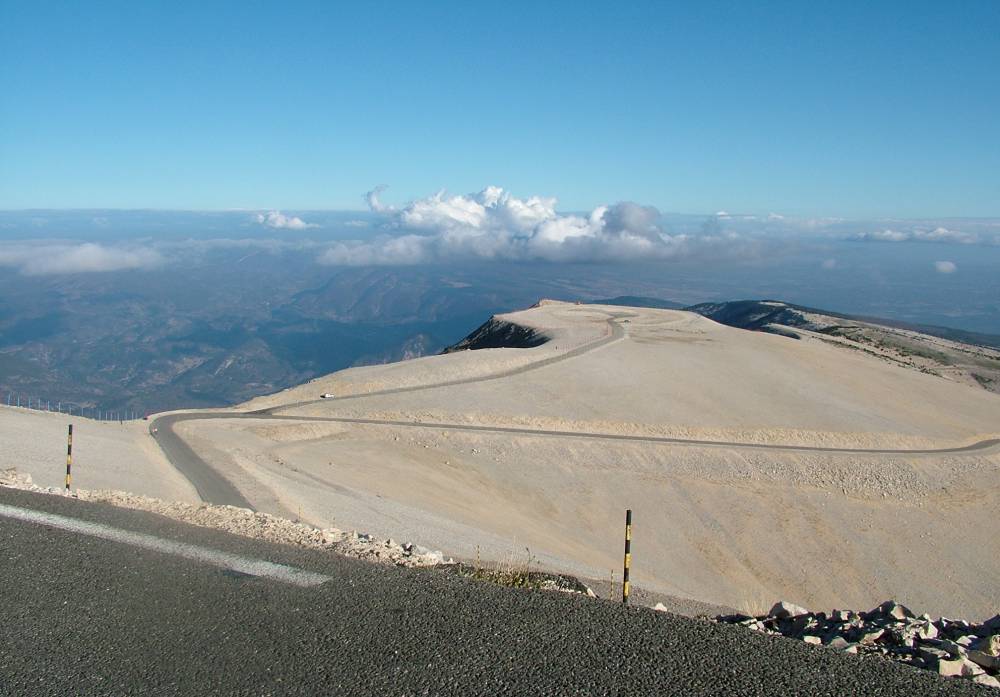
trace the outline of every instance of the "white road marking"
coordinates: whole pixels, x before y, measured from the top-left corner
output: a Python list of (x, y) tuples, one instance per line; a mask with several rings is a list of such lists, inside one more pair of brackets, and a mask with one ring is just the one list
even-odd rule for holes
[(317, 586), (332, 578), (322, 574), (263, 560), (233, 554), (191, 544), (164, 539), (151, 535), (130, 531), (92, 522), (35, 510), (0, 504), (0, 516), (49, 526), (72, 532), (130, 545), (149, 550), (178, 556), (254, 576), (267, 578), (304, 587)]

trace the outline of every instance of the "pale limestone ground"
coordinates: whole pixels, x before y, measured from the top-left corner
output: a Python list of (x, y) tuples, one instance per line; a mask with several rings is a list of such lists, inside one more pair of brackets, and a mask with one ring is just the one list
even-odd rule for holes
[[(1000, 604), (1000, 454), (884, 456), (763, 451), (737, 447), (677, 446), (512, 434), (488, 434), (436, 429), (233, 419), (182, 423), (177, 431), (263, 511), (313, 523), (408, 540), (460, 557), (535, 559), (546, 567), (600, 579), (620, 576), (622, 519), (626, 506), (635, 510), (633, 582), (653, 590), (749, 609), (764, 609), (780, 597), (811, 607), (870, 607), (890, 596), (933, 613), (976, 619), (992, 615)], [(548, 303), (508, 318), (546, 331), (554, 340), (539, 348), (484, 350), (345, 371), (243, 406), (239, 410), (314, 400), (327, 390), (338, 395), (494, 375), (553, 358), (607, 336), (610, 318), (625, 336), (582, 355), (498, 379), (407, 393), (318, 402), (288, 410), (289, 414), (363, 417), (615, 433), (641, 433), (721, 441), (873, 448), (946, 447), (999, 435), (1000, 397), (973, 387), (887, 363), (877, 358), (807, 338), (801, 341), (732, 329), (688, 313)]]
[[(890, 596), (937, 613), (975, 617), (994, 615), (1000, 602), (1000, 526), (991, 512), (1000, 508), (1000, 455), (894, 456), (794, 453), (737, 448), (676, 446), (396, 427), (236, 420), (185, 423), (180, 432), (229, 475), (263, 510), (290, 511), (316, 523), (409, 538), (460, 557), (535, 556), (543, 565), (596, 578), (620, 577), (621, 519), (626, 506), (635, 510), (634, 582), (651, 590), (753, 609), (781, 597), (812, 607), (868, 607)], [(549, 304), (508, 317), (565, 337), (578, 322), (575, 341), (562, 340), (558, 353), (602, 337), (613, 314), (626, 337), (571, 359), (496, 380), (344, 401), (330, 400), (288, 410), (289, 414), (343, 416), (616, 433), (641, 433), (713, 440), (871, 448), (953, 447), (997, 435), (1000, 430), (1000, 398), (985, 391), (810, 339), (796, 340), (728, 328), (684, 312)], [(322, 385), (416, 385), (509, 370), (511, 349), (476, 351), (336, 374)], [(269, 405), (313, 399), (327, 388), (311, 385), (287, 391)], [(517, 366), (556, 355), (555, 343), (521, 351)]]
[[(911, 447), (917, 443), (951, 445), (1000, 431), (1000, 397), (981, 389), (887, 363), (867, 355), (808, 338), (800, 340), (725, 327), (700, 316), (680, 311), (629, 309), (635, 315), (623, 324), (627, 338), (576, 358), (498, 380), (344, 402), (345, 408), (419, 415), (433, 409), (488, 421), (503, 419), (537, 420), (540, 426), (550, 420), (597, 421), (699, 432), (753, 433), (758, 443), (774, 431), (773, 442), (784, 442), (789, 431), (809, 432), (819, 439), (816, 445), (843, 444), (870, 448), (873, 441), (884, 447)], [(563, 318), (580, 313), (588, 324), (600, 307), (559, 304), (512, 315), (543, 313)], [(309, 405), (285, 413), (320, 415), (340, 412), (336, 399)], [(492, 350), (472, 352), (484, 363), (492, 361)]]
[(1, 406), (0, 411), (0, 470), (12, 468), (23, 474), (29, 474), (37, 485), (45, 487), (60, 487), (64, 485), (68, 423), (74, 424), (73, 463), (73, 486), (89, 489), (118, 489), (163, 499), (194, 503), (200, 500), (193, 486), (171, 465), (148, 432), (146, 422), (101, 422), (80, 417)]
[(554, 305), (549, 301), (542, 301), (543, 308), (504, 315), (519, 324), (537, 329), (552, 339), (548, 343), (529, 349), (493, 349), (486, 352), (461, 352), (438, 356), (430, 356), (389, 364), (346, 369), (276, 393), (256, 398), (237, 407), (240, 411), (267, 408), (300, 401), (314, 400), (324, 393), (332, 393), (339, 396), (361, 394), (391, 388), (427, 385), (453, 380), (483, 377), (523, 367), (564, 353), (586, 343), (606, 336), (608, 313), (588, 306), (575, 306), (576, 312), (571, 316), (537, 311)]
[(494, 559), (509, 556), (527, 560), (525, 548), (545, 566), (595, 578), (620, 577), (621, 518), (626, 506), (635, 511), (633, 582), (650, 590), (751, 609), (788, 597), (811, 607), (865, 607), (879, 598), (896, 597), (934, 613), (974, 617), (993, 615), (1000, 602), (997, 579), (1000, 544), (991, 511), (998, 505), (999, 456), (880, 458), (836, 455), (764, 454), (731, 449), (680, 447), (378, 427), (346, 427), (312, 440), (290, 440), (303, 432), (295, 422), (217, 421), (185, 424), (228, 451), (250, 477), (281, 493), (283, 505), (318, 525), (361, 527), (379, 535), (409, 538), (461, 557)]

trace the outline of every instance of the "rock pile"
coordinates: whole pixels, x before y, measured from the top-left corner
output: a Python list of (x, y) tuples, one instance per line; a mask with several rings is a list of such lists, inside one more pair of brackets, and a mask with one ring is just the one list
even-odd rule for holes
[(378, 563), (409, 567), (437, 566), (455, 563), (438, 551), (433, 551), (415, 544), (399, 542), (353, 531), (344, 531), (333, 527), (321, 529), (300, 522), (292, 521), (270, 514), (227, 505), (193, 504), (166, 501), (122, 491), (77, 489), (68, 495), (61, 489), (41, 487), (32, 482), (30, 475), (8, 469), (0, 471), (0, 486), (56, 495), (67, 495), (81, 500), (103, 502), (122, 507), (153, 512), (178, 521), (221, 530), (246, 537), (284, 544), (288, 544), (314, 549), (329, 549), (338, 553)]
[(797, 638), (808, 643), (856, 654), (872, 654), (881, 655), (920, 668), (934, 671), (943, 676), (961, 678), (1000, 689), (1000, 614), (978, 625), (961, 620), (943, 618), (933, 619), (927, 614), (917, 616), (905, 606), (890, 600), (867, 612), (840, 610), (814, 613), (787, 602), (776, 603), (768, 614), (759, 616), (733, 615), (715, 617), (716, 621), (737, 624), (764, 633)]

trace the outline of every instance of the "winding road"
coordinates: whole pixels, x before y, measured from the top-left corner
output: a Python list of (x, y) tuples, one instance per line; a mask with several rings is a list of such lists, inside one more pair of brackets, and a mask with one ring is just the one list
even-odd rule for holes
[[(380, 419), (289, 415), (280, 412), (323, 402), (317, 399), (247, 412), (222, 411), (167, 414), (154, 418), (150, 424), (150, 430), (168, 459), (194, 486), (202, 500), (211, 503), (253, 508), (234, 485), (211, 466), (177, 435), (174, 426), (179, 422), (212, 419), (246, 419), (336, 423), (516, 435), (600, 440), (614, 442), (634, 442), (667, 445), (855, 455), (899, 455), (918, 456), (977, 453), (1000, 446), (1000, 438), (992, 438), (961, 446), (931, 449), (871, 449), (705, 440), (668, 437), (591, 432)], [(406, 393), (501, 379), (539, 369), (588, 353), (626, 338), (626, 333), (619, 320), (629, 317), (629, 313), (616, 313), (608, 318), (608, 330), (605, 336), (558, 355), (519, 367), (483, 376), (348, 395), (336, 398), (335, 403), (371, 397)]]

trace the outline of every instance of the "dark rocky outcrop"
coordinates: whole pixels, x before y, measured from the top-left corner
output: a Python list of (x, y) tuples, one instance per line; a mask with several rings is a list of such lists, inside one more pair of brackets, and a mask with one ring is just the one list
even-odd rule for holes
[(492, 348), (530, 348), (546, 343), (550, 338), (544, 334), (534, 329), (499, 319), (494, 316), (489, 320), (459, 342), (443, 350), (445, 354), (459, 351)]

